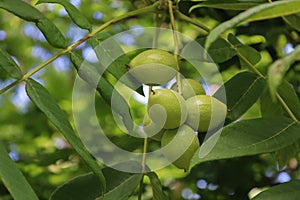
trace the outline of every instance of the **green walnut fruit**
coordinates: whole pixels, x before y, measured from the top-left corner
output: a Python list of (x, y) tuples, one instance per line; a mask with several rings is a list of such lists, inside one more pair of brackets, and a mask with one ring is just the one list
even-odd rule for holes
[(151, 49), (143, 52), (134, 57), (129, 64), (130, 71), (129, 69), (130, 74), (134, 76), (138, 81), (144, 84), (153, 85), (163, 85), (170, 81), (173, 77), (174, 78), (177, 72), (177, 63), (173, 54), (170, 54), (169, 52), (159, 49)]
[(213, 97), (205, 95), (197, 95), (186, 100), (186, 103), (188, 111), (188, 117), (186, 123), (196, 130), (200, 132), (205, 132), (209, 130), (212, 130), (216, 128), (221, 124), (224, 122), (226, 116), (227, 110), (227, 106), (223, 103), (217, 99)]
[(182, 125), (179, 129), (167, 130), (165, 131), (161, 140), (162, 150), (164, 156), (169, 160), (177, 167), (186, 171), (188, 170), (190, 163), (191, 159), (193, 156), (195, 152), (199, 147), (199, 142), (197, 136), (192, 128), (186, 125)]
[(143, 124), (143, 129), (145, 134), (152, 139), (157, 141), (161, 141), (162, 136), (165, 130), (164, 128), (163, 130), (163, 125), (162, 121), (155, 121), (151, 120), (151, 119), (147, 113), (144, 117)]
[[(193, 96), (199, 95), (206, 94), (204, 89), (201, 84), (197, 81), (193, 79), (183, 79), (181, 80), (182, 96), (185, 98), (183, 99), (187, 99)], [(171, 87), (172, 90), (178, 91), (178, 85), (176, 81)]]
[(157, 89), (153, 91), (152, 91), (149, 98), (147, 107), (148, 113), (152, 121), (156, 122), (157, 123), (164, 123), (163, 128), (166, 129), (172, 129), (177, 128), (184, 123), (187, 117), (187, 109), (185, 101), (182, 96), (178, 93), (172, 90), (168, 89)]

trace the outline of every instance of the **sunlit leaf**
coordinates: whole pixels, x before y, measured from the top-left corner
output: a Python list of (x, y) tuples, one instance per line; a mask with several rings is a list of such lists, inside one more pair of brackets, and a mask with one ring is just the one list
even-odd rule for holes
[[(263, 5), (255, 7), (261, 11), (254, 12), (249, 18), (245, 19), (246, 22), (250, 22), (255, 21), (269, 19), (285, 16), (290, 15), (296, 13), (298, 13), (300, 10), (299, 5), (300, 7), (300, 2), (297, 0), (287, 0), (283, 1), (278, 1), (270, 3), (265, 4), (265, 6)], [(259, 9), (263, 8), (262, 9), (262, 10)]]
[(208, 49), (211, 44), (223, 33), (227, 30), (237, 25), (242, 22), (247, 22), (274, 18), (293, 14), (299, 12), (300, 12), (300, 1), (296, 0), (287, 0), (283, 1), (277, 1), (275, 2), (262, 4), (251, 8), (243, 12), (229, 20), (223, 23), (222, 23), (213, 29), (209, 34), (206, 41), (205, 48)]
[(258, 5), (265, 2), (264, 0), (252, 1), (254, 0), (247, 0), (243, 1), (239, 0), (206, 0), (208, 1), (200, 0), (195, 0), (192, 2), (200, 2), (190, 8), (190, 12), (194, 10), (195, 9), (203, 7), (208, 7), (221, 9), (230, 10), (245, 10)]
[(2, 8), (27, 21), (34, 22), (36, 25), (40, 30), (42, 32), (46, 39), (52, 46), (60, 48), (66, 48), (68, 43), (66, 39), (55, 25), (38, 10), (29, 4), (24, 1), (18, 0), (1, 0), (0, 3), (0, 8)]
[(253, 198), (252, 200), (298, 200), (300, 195), (300, 189), (299, 191), (300, 186), (300, 182), (299, 180), (295, 180), (287, 183), (283, 183), (276, 186), (270, 188), (265, 191), (262, 192)]
[(84, 15), (73, 5), (68, 1), (64, 0), (40, 0), (36, 3), (38, 4), (43, 3), (54, 3), (61, 4), (66, 10), (69, 15), (76, 25), (77, 25), (81, 28), (89, 30), (93, 29), (92, 28), (92, 26)]
[(6, 187), (9, 191), (12, 197), (17, 200), (22, 199), (34, 200), (38, 200), (37, 196), (17, 166), (11, 159), (8, 155), (8, 152), (6, 151), (2, 142), (0, 142), (0, 178), (3, 182)]
[(8, 53), (4, 51), (0, 48), (0, 68), (2, 68), (7, 74), (9, 76), (13, 78), (20, 79), (22, 78), (22, 73), (19, 67), (18, 66)]
[(192, 159), (191, 166), (195, 166), (197, 164), (213, 160), (225, 159), (259, 154), (277, 151), (278, 150), (290, 145), (300, 138), (300, 124), (288, 118), (280, 117), (275, 118), (263, 118), (247, 120), (243, 120), (229, 125), (220, 130), (214, 134), (203, 143)]
[(47, 117), (56, 127), (56, 128), (62, 132), (62, 133), (72, 146), (82, 158), (94, 172), (96, 174), (97, 174), (102, 184), (102, 190), (105, 191), (105, 179), (101, 171), (101, 169), (96, 160), (92, 157), (74, 131), (65, 113), (63, 112), (49, 92), (40, 84), (32, 79), (28, 79), (26, 82), (26, 91), (29, 97), (35, 104)]

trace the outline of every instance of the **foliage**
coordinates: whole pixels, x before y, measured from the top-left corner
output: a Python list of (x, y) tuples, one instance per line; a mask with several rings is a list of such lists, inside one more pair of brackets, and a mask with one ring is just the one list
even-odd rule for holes
[[(1, 108), (0, 123), (0, 199), (142, 199), (206, 199), (297, 199), (299, 191), (299, 179), (300, 81), (299, 72), (300, 46), (300, 4), (299, 0), (272, 1), (260, 0), (192, 0), (171, 1), (163, 0), (102, 1), (82, 0), (42, 0), (36, 1), (0, 0), (0, 104)], [(76, 108), (72, 107), (72, 88), (77, 74), (98, 92), (94, 97), (98, 121), (111, 141), (124, 149), (133, 152), (154, 151), (159, 148), (159, 142), (152, 140), (146, 140), (124, 134), (124, 130), (133, 131), (131, 116), (136, 124), (142, 124), (146, 107), (136, 98), (125, 98), (130, 94), (147, 96), (141, 87), (136, 87), (137, 83), (124, 75), (127, 71), (126, 65), (141, 50), (131, 51), (140, 38), (132, 33), (118, 42), (109, 43), (110, 49), (103, 51), (96, 47), (103, 44), (107, 38), (127, 30), (143, 30), (153, 26), (168, 28), (184, 33), (205, 47), (210, 56), (216, 64), (225, 84), (216, 86), (215, 75), (211, 75), (210, 85), (205, 85), (205, 78), (195, 71), (187, 60), (176, 57), (181, 73), (186, 77), (200, 81), (211, 92), (216, 87), (220, 88), (212, 95), (227, 104), (228, 110), (224, 127), (211, 133), (197, 133), (201, 146), (193, 156), (189, 172), (184, 172), (171, 166), (149, 173), (144, 159), (142, 163), (129, 162), (125, 164), (137, 170), (143, 169), (144, 173), (122, 172), (97, 161), (83, 143), (75, 129), (76, 118), (72, 114)], [(176, 52), (188, 52), (188, 44), (180, 43), (175, 33), (172, 38), (162, 38)], [(158, 34), (153, 38), (149, 38), (146, 34), (141, 38), (146, 42), (153, 39), (153, 47), (162, 36)], [(209, 61), (199, 52), (193, 52), (205, 63)], [(112, 56), (116, 51), (124, 54), (115, 60)], [(95, 56), (91, 58), (87, 53), (94, 49)], [(83, 64), (88, 66), (86, 71), (79, 71)], [(225, 88), (226, 94), (226, 102), (222, 97)], [(117, 86), (118, 79), (123, 83)], [(112, 97), (116, 103), (111, 105)], [(210, 70), (203, 65), (203, 70)], [(115, 121), (115, 115), (119, 121)]]

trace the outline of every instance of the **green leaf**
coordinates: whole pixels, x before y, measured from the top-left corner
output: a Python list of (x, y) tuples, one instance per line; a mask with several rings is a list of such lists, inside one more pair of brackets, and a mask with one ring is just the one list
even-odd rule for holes
[(37, 196), (27, 181), (22, 173), (18, 168), (16, 164), (12, 161), (8, 155), (8, 152), (6, 151), (2, 142), (0, 142), (0, 178), (3, 182), (6, 187), (9, 191), (12, 197), (16, 200), (21, 200), (25, 199), (32, 200), (38, 200)]
[[(90, 39), (89, 40), (91, 43), (101, 66), (109, 66), (107, 69), (110, 73), (118, 79), (120, 79), (127, 71), (125, 64), (129, 64), (130, 60), (127, 56), (122, 56), (122, 60), (118, 61), (118, 59), (111, 56), (118, 55), (124, 55), (124, 53), (122, 49), (119, 45), (118, 43), (113, 40), (106, 40), (102, 41), (101, 39), (102, 35), (99, 35), (100, 38), (97, 38), (98, 34), (97, 36)], [(108, 47), (110, 48), (105, 48)]]
[(96, 175), (92, 173), (90, 173), (76, 177), (75, 178), (60, 186), (55, 190), (51, 196), (50, 200), (79, 200), (86, 199), (84, 200), (105, 199), (119, 199), (117, 200), (127, 199), (134, 191), (142, 178), (142, 174), (135, 174), (119, 171), (112, 168), (107, 167), (102, 169), (104, 176), (107, 181), (107, 188), (102, 197), (101, 183)]
[[(258, 76), (253, 73), (247, 71), (239, 73), (225, 83), (224, 85), (226, 92), (227, 106), (228, 110), (227, 117), (230, 121), (235, 121), (240, 117), (257, 101), (264, 91), (266, 87), (266, 82), (263, 78)], [(222, 91), (220, 88), (214, 95), (214, 97), (222, 101)]]
[[(130, 75), (122, 76), (128, 72), (126, 65), (130, 63), (130, 58), (125, 54), (123, 50), (120, 46), (115, 40), (111, 39), (102, 41), (103, 39), (103, 34), (97, 34), (97, 35), (89, 40), (93, 47), (99, 61), (98, 66), (104, 68), (103, 66), (108, 66), (105, 70), (123, 83), (130, 88), (142, 94), (142, 90), (140, 86), (138, 89), (136, 87), (140, 85), (138, 81)], [(121, 55), (118, 57), (116, 56)]]
[(275, 153), (279, 168), (280, 171), (282, 169), (289, 163), (290, 159), (297, 157), (297, 153), (299, 152), (299, 141), (297, 141), (290, 145), (279, 150)]
[(300, 55), (300, 45), (298, 45), (293, 51), (284, 57), (278, 60), (277, 60), (269, 67), (268, 72), (268, 83), (272, 96), (275, 97), (275, 94), (279, 85), (282, 83), (282, 80), (284, 76), (290, 67), (292, 63), (294, 63)]
[(107, 185), (107, 190), (103, 197), (100, 197), (96, 199), (99, 200), (110, 200), (114, 199), (123, 200), (127, 200), (129, 196), (133, 193), (139, 184), (141, 180), (143, 175), (141, 174), (134, 174), (123, 172), (110, 168), (103, 168), (103, 173), (107, 179), (108, 180)]
[(243, 12), (229, 20), (219, 25), (212, 30), (209, 34), (206, 41), (205, 45), (205, 49), (209, 49), (209, 46), (223, 33), (227, 30), (233, 27), (242, 22), (248, 22), (266, 19), (269, 19), (283, 16), (290, 15), (295, 13), (300, 12), (300, 1), (298, 0), (287, 0), (283, 1), (277, 1), (275, 2), (262, 4), (251, 8)]
[(47, 117), (65, 137), (72, 146), (87, 164), (91, 168), (95, 174), (97, 174), (102, 184), (101, 186), (103, 191), (105, 190), (105, 179), (97, 162), (89, 153), (81, 141), (75, 133), (65, 113), (63, 112), (49, 92), (40, 84), (32, 79), (28, 79), (26, 82), (26, 92), (30, 98), (35, 104)]
[(128, 131), (132, 131), (134, 126), (133, 123), (129, 107), (128, 103), (126, 101), (120, 93), (116, 90), (114, 88), (105, 78), (101, 78), (97, 86), (97, 90), (101, 95), (106, 102), (110, 105), (111, 105), (112, 94), (114, 99), (114, 103), (112, 107), (111, 108), (122, 117), (123, 122), (126, 127)]
[(300, 103), (299, 98), (296, 93), (292, 86), (288, 82), (284, 80), (280, 86), (278, 87), (278, 91), (277, 91), (279, 95), (283, 100), (289, 108), (293, 113), (298, 120), (300, 119)]
[(89, 173), (84, 175), (78, 176), (64, 184), (58, 187), (53, 193), (50, 198), (50, 200), (83, 200), (81, 199), (88, 200), (93, 200), (100, 196), (104, 192), (101, 192), (101, 183), (96, 175), (92, 173)]
[(99, 33), (94, 37), (89, 39), (89, 41), (94, 49), (98, 59), (99, 60), (97, 64), (98, 64), (100, 68), (104, 69), (103, 65), (107, 67), (105, 72), (103, 73), (108, 73), (113, 75), (118, 81), (120, 81), (130, 88), (141, 94), (143, 93), (142, 88), (143, 87), (137, 87), (141, 85), (140, 84), (137, 80), (130, 75), (129, 74), (125, 75), (128, 71), (126, 65), (128, 65), (130, 61), (130, 59), (124, 52), (119, 43), (112, 39), (106, 39), (111, 35), (100, 33)]
[(48, 3), (56, 3), (62, 5), (66, 10), (69, 15), (76, 25), (78, 25), (80, 28), (89, 30), (90, 31), (92, 30), (92, 26), (84, 15), (73, 5), (67, 1), (65, 0), (40, 0), (35, 4)]
[(76, 53), (72, 52), (71, 51), (70, 56), (71, 61), (78, 72), (80, 77), (84, 80), (92, 86), (90, 87), (95, 87), (96, 89), (103, 98), (108, 104), (109, 105), (111, 105), (111, 100), (113, 93), (114, 95), (114, 101), (115, 101), (114, 105), (112, 109), (121, 116), (124, 124), (128, 130), (129, 131), (133, 129), (133, 123), (128, 104), (126, 101), (119, 92), (115, 91), (114, 90), (114, 86), (109, 83), (103, 76), (99, 79), (99, 73), (97, 70), (98, 68), (91, 64), (87, 62), (84, 62), (85, 68), (84, 66), (84, 70), (80, 70), (80, 68), (83, 63), (83, 58), (79, 55)]
[(200, 2), (190, 8), (190, 12), (194, 10), (195, 9), (203, 7), (207, 7), (220, 9), (231, 10), (245, 10), (258, 5), (265, 2), (264, 0), (252, 1), (254, 0), (247, 0), (243, 1), (239, 0), (206, 0), (208, 1), (200, 0), (195, 0), (192, 2)]
[(232, 158), (259, 154), (273, 152), (292, 144), (296, 140), (300, 139), (300, 124), (288, 118), (280, 117), (275, 118), (264, 118), (245, 120), (233, 123), (220, 130), (215, 133), (203, 143), (192, 159), (191, 164), (191, 168), (197, 164), (209, 161), (215, 160)]
[[(252, 47), (245, 45), (241, 45), (243, 46), (238, 46), (236, 49), (237, 54), (240, 60), (241, 66), (245, 68), (251, 69), (252, 68), (250, 67), (255, 65), (260, 61), (261, 57), (260, 53), (257, 51)], [(248, 66), (250, 65), (251, 63), (251, 66)]]
[(266, 89), (262, 96), (261, 95), (260, 102), (260, 108), (262, 116), (263, 117), (281, 116), (283, 116), (283, 112), (284, 113), (281, 105), (278, 101), (274, 101), (271, 97), (269, 89)]
[(253, 198), (252, 200), (298, 200), (300, 195), (300, 189), (299, 191), (300, 185), (300, 181), (298, 180), (294, 180), (292, 181), (287, 183), (283, 183), (266, 190), (262, 192)]
[[(69, 55), (71, 61), (76, 70), (79, 74), (80, 77), (91, 85), (91, 86), (96, 88), (98, 83), (99, 76), (103, 73), (103, 70), (97, 66), (94, 65), (88, 62), (84, 62), (84, 60), (78, 53), (74, 52), (70, 52)], [(86, 70), (80, 70), (80, 69), (82, 66), (83, 64)]]
[(145, 174), (149, 177), (152, 188), (153, 195), (153, 199), (158, 200), (163, 200), (167, 199), (167, 198), (164, 192), (163, 191), (161, 183), (159, 179), (159, 178), (156, 173), (152, 172)]
[[(236, 53), (231, 44), (226, 41), (226, 40), (219, 38), (214, 42), (213, 42), (208, 51), (209, 56), (213, 59), (213, 61), (217, 63), (221, 63), (226, 61), (230, 59), (234, 56), (236, 55)], [(205, 43), (205, 38), (200, 38), (196, 40), (202, 45), (206, 44)], [(184, 49), (183, 50), (184, 52)]]
[(40, 30), (43, 34), (48, 42), (53, 46), (59, 48), (67, 48), (68, 44), (67, 40), (65, 38), (55, 25), (47, 18), (42, 18), (44, 19), (40, 19), (36, 24), (36, 25)]
[(13, 78), (20, 79), (22, 78), (22, 73), (20, 69), (13, 59), (11, 57), (6, 51), (3, 51), (0, 47), (0, 68), (2, 68), (7, 74), (9, 76)]
[[(296, 93), (293, 87), (286, 80), (282, 80), (284, 81), (279, 85), (277, 93), (282, 99), (289, 108), (296, 118), (300, 119), (300, 103), (299, 98)], [(262, 96), (260, 101), (261, 107), (261, 112), (263, 117), (279, 116), (286, 115), (284, 116), (289, 116), (287, 112), (283, 109), (283, 107), (277, 99), (272, 98), (272, 97), (270, 92), (268, 88)]]
[(43, 34), (48, 42), (53, 46), (59, 48), (66, 48), (68, 44), (67, 40), (65, 38), (56, 26), (38, 10), (29, 4), (23, 1), (19, 0), (1, 0), (0, 3), (0, 8), (2, 8), (27, 21), (34, 22)]
[[(279, 1), (265, 4), (265, 6), (263, 5), (255, 7), (258, 9), (263, 9), (255, 13), (245, 20), (247, 22), (262, 20), (275, 18), (289, 15), (300, 12), (300, 2), (297, 0), (287, 0), (283, 1)], [(271, 6), (268, 5), (272, 4), (271, 5)]]
[(283, 17), (283, 20), (292, 27), (297, 30), (300, 31), (300, 13), (295, 13), (297, 14), (294, 14), (286, 16)]
[[(240, 61), (242, 67), (246, 67), (250, 69), (260, 61), (261, 57), (260, 53), (255, 49), (254, 48), (247, 45), (242, 44), (233, 34), (229, 34), (228, 36), (228, 40), (234, 48), (238, 57), (239, 57)], [(250, 65), (252, 66), (249, 66)]]
[(27, 21), (36, 22), (39, 20), (44, 18), (44, 16), (40, 11), (33, 7), (29, 4), (24, 2), (25, 1), (17, 0), (1, 0), (0, 3), (0, 7)]

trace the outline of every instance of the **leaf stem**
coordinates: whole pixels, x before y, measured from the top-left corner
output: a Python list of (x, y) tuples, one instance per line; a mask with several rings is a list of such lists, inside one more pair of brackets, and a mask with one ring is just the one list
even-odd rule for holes
[(143, 155), (142, 160), (142, 172), (145, 173), (146, 171), (146, 157), (148, 146), (148, 139), (147, 135), (144, 139)]
[[(276, 92), (275, 95), (278, 100), (283, 107), (286, 111), (290, 117), (290, 118), (294, 120), (295, 122), (300, 123), (300, 122), (293, 113), (290, 109), (289, 107), (279, 94), (280, 93)], [(265, 76), (253, 66), (253, 64), (251, 63), (243, 56), (238, 52), (237, 53), (238, 57), (247, 64), (248, 67), (252, 70), (259, 76), (265, 79), (267, 79), (267, 77)]]
[(168, 3), (169, 12), (170, 18), (171, 28), (173, 33), (174, 45), (174, 52), (175, 58), (177, 62), (177, 67), (179, 71), (178, 59), (179, 45), (179, 43), (178, 36), (176, 30), (176, 26), (174, 16), (173, 10), (173, 6), (172, 1), (169, 0)]
[(293, 113), (285, 102), (282, 98), (278, 93), (277, 91), (275, 94), (276, 97), (282, 105), (288, 114), (295, 122), (300, 123), (300, 122)]
[(252, 63), (250, 63), (248, 59), (247, 59), (243, 56), (237, 51), (236, 52), (238, 57), (247, 64), (247, 66), (259, 76), (265, 79), (267, 78), (258, 70), (254, 67)]
[[(147, 134), (144, 139), (143, 153), (142, 162), (142, 171), (143, 175), (140, 182), (138, 197), (138, 200), (141, 200), (143, 191), (144, 179), (144, 177), (146, 173), (146, 157), (148, 146), (148, 139)], [(148, 99), (149, 99), (152, 91), (152, 86), (149, 86), (149, 92), (148, 96), (149, 95)]]
[(155, 31), (152, 42), (152, 48), (157, 48), (158, 43), (158, 39), (160, 31), (159, 27), (158, 29), (159, 25), (159, 17), (157, 13), (156, 13), (154, 17), (155, 25), (156, 28)]
[(180, 77), (180, 69), (178, 56), (179, 50), (179, 40), (177, 32), (175, 20), (173, 10), (173, 5), (171, 0), (169, 0), (168, 3), (169, 13), (170, 17), (170, 21), (173, 35), (174, 43), (174, 55), (177, 66), (177, 68), (178, 72), (176, 76), (176, 80), (178, 88), (178, 93), (181, 94), (182, 94), (182, 87)]
[(138, 196), (138, 200), (142, 200), (142, 196), (144, 183), (144, 176), (146, 175), (143, 175), (140, 181), (139, 191)]
[(69, 46), (64, 50), (63, 50), (47, 60), (43, 63), (36, 67), (31, 71), (27, 73), (19, 80), (17, 80), (8, 85), (0, 90), (0, 94), (2, 94), (11, 88), (22, 82), (26, 80), (31, 76), (48, 65), (49, 64), (61, 56), (71, 51), (78, 46), (90, 38), (94, 36), (98, 33), (104, 30), (110, 26), (123, 20), (134, 16), (150, 12), (157, 12), (159, 11), (158, 6), (159, 6), (159, 2), (157, 2), (149, 6), (136, 10), (134, 10), (125, 14), (108, 21), (102, 25), (97, 28), (93, 31), (77, 41)]

